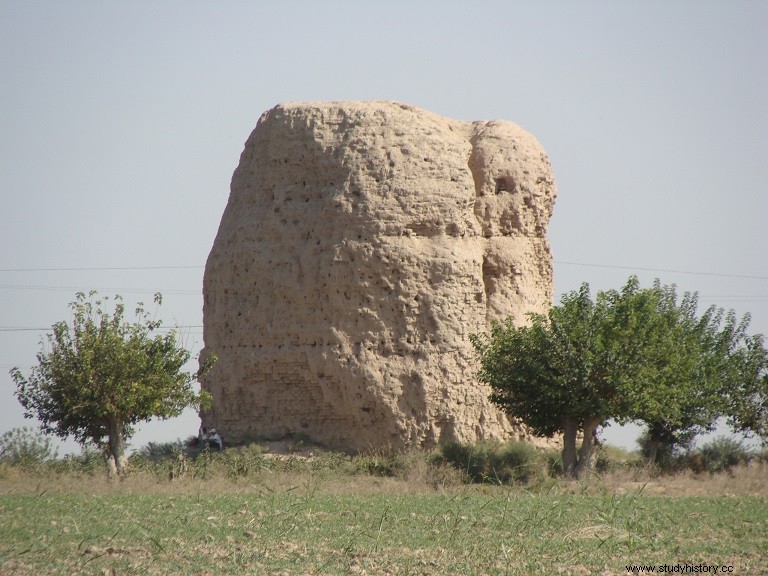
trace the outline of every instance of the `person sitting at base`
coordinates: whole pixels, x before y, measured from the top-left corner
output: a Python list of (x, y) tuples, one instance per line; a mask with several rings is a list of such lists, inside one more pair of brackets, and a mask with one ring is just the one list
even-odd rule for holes
[(221, 438), (216, 429), (211, 429), (208, 435), (207, 440), (207, 445), (216, 450), (221, 451), (223, 448), (223, 443)]

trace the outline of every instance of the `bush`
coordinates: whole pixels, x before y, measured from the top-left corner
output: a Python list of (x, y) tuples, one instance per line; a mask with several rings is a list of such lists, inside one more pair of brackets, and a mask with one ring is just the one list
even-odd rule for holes
[[(655, 462), (651, 463), (661, 472), (676, 472), (687, 467), (688, 463), (687, 454), (690, 454), (695, 434), (689, 433), (680, 437), (673, 442), (661, 442), (658, 447)], [(647, 462), (649, 460), (651, 452), (651, 437), (647, 430), (638, 438), (637, 443), (640, 449), (640, 453)]]
[(56, 459), (58, 455), (58, 449), (54, 448), (51, 438), (28, 427), (22, 427), (9, 430), (0, 436), (0, 463), (5, 463), (16, 466), (29, 467), (38, 466)]
[(322, 451), (309, 461), (310, 470), (315, 471), (336, 471), (349, 472), (352, 465), (352, 457), (345, 453), (332, 451)]
[(595, 470), (600, 473), (607, 473), (615, 471), (619, 469), (633, 467), (642, 464), (643, 460), (639, 454), (630, 452), (620, 447), (609, 445), (605, 445), (600, 448), (595, 461)]
[(81, 450), (79, 454), (67, 454), (63, 458), (53, 461), (50, 465), (53, 472), (62, 473), (86, 474), (91, 476), (104, 471), (104, 458), (103, 453), (99, 448), (92, 444), (81, 445)]
[(756, 456), (753, 451), (743, 446), (742, 442), (726, 436), (719, 436), (704, 445), (692, 454), (700, 456), (701, 464), (704, 470), (710, 473), (715, 473), (723, 471), (730, 471), (735, 467), (740, 465), (747, 464)]
[(263, 470), (268, 468), (268, 464), (264, 456), (262, 448), (257, 444), (251, 444), (243, 447), (232, 448), (217, 454), (223, 462), (228, 477), (234, 479), (259, 473)]
[(387, 477), (393, 477), (403, 475), (408, 468), (408, 465), (402, 455), (391, 449), (387, 448), (383, 448), (361, 454), (353, 458), (354, 471), (372, 476)]
[(174, 442), (166, 442), (162, 443), (150, 442), (145, 445), (134, 452), (131, 458), (144, 459), (151, 461), (158, 461), (176, 457), (179, 452), (186, 452), (188, 441), (178, 440)]
[(534, 476), (540, 462), (536, 449), (528, 443), (516, 441), (511, 441), (505, 444), (492, 441), (481, 441), (474, 445), (463, 444), (459, 442), (448, 442), (441, 445), (438, 453), (433, 457), (432, 462), (438, 464), (447, 463), (464, 472), (468, 482), (507, 484), (515, 482), (528, 482)]
[(542, 455), (545, 463), (545, 467), (547, 475), (552, 478), (561, 478), (563, 475), (562, 455), (561, 450), (554, 448), (549, 448), (544, 451)]
[(180, 440), (174, 443), (150, 443), (134, 452), (130, 461), (131, 469), (153, 474), (160, 479), (172, 479), (181, 478), (188, 475), (192, 478), (204, 480), (225, 476), (231, 480), (253, 477), (266, 471), (286, 473), (295, 472), (338, 471), (351, 474), (363, 472), (369, 467), (363, 463), (353, 462), (351, 457), (343, 453), (331, 452), (320, 452), (314, 456), (306, 457), (292, 453), (285, 455), (267, 455), (264, 448), (256, 442), (245, 445), (229, 447), (221, 451), (205, 447), (190, 446), (191, 442)]

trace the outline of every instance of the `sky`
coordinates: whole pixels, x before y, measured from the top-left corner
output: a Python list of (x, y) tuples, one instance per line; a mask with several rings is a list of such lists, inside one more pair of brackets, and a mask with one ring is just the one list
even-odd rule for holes
[[(551, 159), (559, 193), (549, 231), (553, 255), (556, 298), (588, 281), (593, 291), (620, 287), (634, 273), (647, 286), (655, 279), (699, 294), (702, 309), (712, 304), (751, 315), (750, 332), (768, 334), (768, 269), (766, 241), (768, 162), (768, 3), (761, 0), (593, 1), (295, 1), (28, 2), (0, 0), (0, 432), (35, 423), (24, 419), (8, 371), (15, 365), (28, 374), (48, 327), (69, 317), (68, 305), (77, 291), (99, 290), (102, 295), (122, 294), (127, 304), (165, 294), (159, 313), (167, 326), (180, 325), (186, 346), (195, 354), (202, 348), (202, 276), (244, 143), (262, 112), (284, 101), (391, 99), (460, 120), (505, 119), (521, 125), (539, 140)], [(191, 409), (177, 419), (140, 425), (132, 446), (190, 437), (200, 423)], [(604, 430), (607, 442), (633, 449), (637, 427)]]

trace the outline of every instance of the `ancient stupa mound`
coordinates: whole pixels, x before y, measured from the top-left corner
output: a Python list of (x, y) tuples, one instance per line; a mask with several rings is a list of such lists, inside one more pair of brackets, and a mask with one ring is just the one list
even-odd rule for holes
[(546, 312), (552, 296), (551, 256), (546, 232), (556, 193), (549, 161), (536, 139), (516, 125), (505, 121), (460, 122), (391, 101), (282, 104), (264, 113), (248, 140), (231, 182), (231, 194), (206, 266), (204, 281), (205, 355), (216, 354), (219, 361), (201, 385), (213, 395), (214, 407), (203, 417), (206, 425), (218, 428), (228, 442), (300, 433), (317, 442), (353, 451), (376, 446), (432, 446), (442, 438), (465, 441), (524, 433), (488, 400), (489, 389), (476, 381), (477, 362), (467, 335), (487, 330), (491, 321), (511, 315), (522, 323), (527, 312)]

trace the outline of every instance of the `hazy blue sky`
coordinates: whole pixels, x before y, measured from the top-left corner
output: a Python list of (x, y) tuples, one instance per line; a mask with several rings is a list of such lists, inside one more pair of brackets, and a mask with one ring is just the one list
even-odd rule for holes
[[(502, 118), (518, 123), (537, 137), (551, 157), (559, 192), (550, 229), (557, 295), (588, 281), (594, 290), (619, 287), (633, 272), (647, 285), (655, 278), (701, 294), (701, 302), (752, 313), (751, 332), (768, 333), (768, 271), (765, 222), (768, 211), (768, 2), (755, 1), (447, 2), (424, 1), (124, 2), (0, 2), (0, 432), (25, 424), (8, 369), (33, 365), (43, 329), (68, 316), (67, 304), (78, 290), (96, 289), (150, 302), (153, 291), (164, 292), (163, 319), (186, 326), (187, 343), (196, 353), (202, 346), (202, 271), (228, 197), (229, 183), (244, 143), (261, 113), (282, 101), (369, 99), (394, 99), (462, 120)], [(195, 434), (198, 421), (191, 411), (177, 421), (142, 426), (134, 445)], [(607, 435), (612, 442), (632, 446), (627, 432)]]

